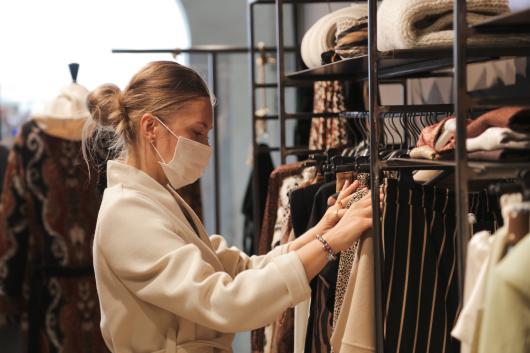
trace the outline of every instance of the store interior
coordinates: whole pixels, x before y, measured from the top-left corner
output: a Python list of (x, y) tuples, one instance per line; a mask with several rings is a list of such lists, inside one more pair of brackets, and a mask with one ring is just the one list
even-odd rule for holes
[[(218, 234), (247, 255), (263, 256), (295, 241), (324, 219), (331, 209), (348, 209), (364, 197), (371, 199), (373, 224), (350, 248), (339, 253), (309, 282), (310, 296), (285, 308), (265, 327), (244, 325), (235, 334), (230, 347), (160, 346), (152, 352), (218, 352), (251, 353), (530, 352), (530, 261), (530, 46), (530, 0), (391, 0), (375, 1), (261, 0), (61, 1), (1, 1), (0, 118), (0, 352), (7, 353), (140, 352), (134, 337), (120, 349), (101, 330), (98, 278), (94, 273), (92, 244), (99, 210), (107, 183), (107, 161), (119, 158), (109, 143), (101, 147), (91, 165), (83, 159), (84, 124), (91, 116), (86, 99), (100, 84), (115, 83), (124, 93), (131, 77), (151, 61), (173, 61), (195, 70), (214, 96), (213, 128), (208, 132), (212, 155), (203, 177), (177, 191), (202, 222), (208, 235)], [(359, 184), (347, 206), (340, 203), (340, 191), (354, 183)], [(248, 292), (265, 291), (265, 282)]]

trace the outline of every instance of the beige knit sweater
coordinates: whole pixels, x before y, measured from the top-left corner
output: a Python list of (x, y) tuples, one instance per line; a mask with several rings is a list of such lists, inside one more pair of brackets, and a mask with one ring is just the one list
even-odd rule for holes
[[(378, 12), (378, 49), (383, 51), (395, 49), (404, 49), (426, 47), (441, 47), (453, 45), (453, 0), (384, 0), (380, 6)], [(507, 0), (467, 0), (467, 7), (468, 13), (467, 20), (468, 24), (475, 24), (492, 17), (509, 11)], [(529, 36), (519, 36), (507, 35), (497, 36), (473, 35), (469, 41), (469, 45), (500, 45), (510, 43), (530, 42)]]

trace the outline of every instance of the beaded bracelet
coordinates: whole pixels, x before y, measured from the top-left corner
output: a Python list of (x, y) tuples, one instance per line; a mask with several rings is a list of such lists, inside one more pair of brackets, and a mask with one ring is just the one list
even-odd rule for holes
[(328, 261), (333, 261), (337, 259), (336, 254), (331, 247), (327, 241), (319, 234), (317, 234), (316, 237), (317, 240), (321, 242), (323, 246), (322, 246), (324, 250), (328, 253), (327, 256)]

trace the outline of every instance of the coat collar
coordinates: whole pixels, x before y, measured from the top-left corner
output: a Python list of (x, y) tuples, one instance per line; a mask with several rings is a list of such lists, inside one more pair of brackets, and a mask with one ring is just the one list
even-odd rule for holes
[[(107, 163), (107, 182), (109, 188), (119, 186), (139, 192), (150, 199), (160, 204), (177, 217), (179, 221), (184, 227), (186, 231), (183, 232), (187, 242), (192, 242), (199, 246), (206, 260), (210, 261), (210, 263), (222, 266), (211, 244), (207, 231), (197, 215), (174, 189), (169, 184), (165, 187), (150, 176), (144, 172), (123, 162), (114, 160)], [(192, 226), (183, 212), (188, 214), (195, 227)], [(199, 234), (195, 231), (196, 228)]]

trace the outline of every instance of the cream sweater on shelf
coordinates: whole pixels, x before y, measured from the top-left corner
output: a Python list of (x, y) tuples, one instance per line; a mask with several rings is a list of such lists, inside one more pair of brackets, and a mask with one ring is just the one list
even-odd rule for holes
[[(453, 0), (385, 0), (378, 8), (378, 48), (383, 51), (397, 49), (403, 49), (427, 47), (445, 47), (453, 44)], [(475, 24), (496, 15), (504, 13), (509, 11), (508, 0), (467, 0), (468, 15), (467, 20), (469, 24)], [(493, 36), (475, 35), (468, 39), (470, 45), (504, 45), (512, 43), (530, 43), (528, 36), (501, 35)]]
[[(310, 297), (310, 289), (304, 267), (295, 252), (287, 253), (287, 246), (280, 246), (266, 256), (249, 257), (235, 248), (230, 248), (221, 236), (209, 237), (197, 216), (176, 193), (135, 168), (112, 160), (108, 165), (108, 187), (105, 192), (98, 219), (93, 247), (96, 280), (101, 309), (101, 327), (104, 339), (111, 351), (120, 353), (153, 352), (159, 353), (210, 352), (231, 351), (233, 333), (259, 328), (272, 322), (285, 310)], [(193, 225), (188, 221), (183, 211), (190, 215)]]

